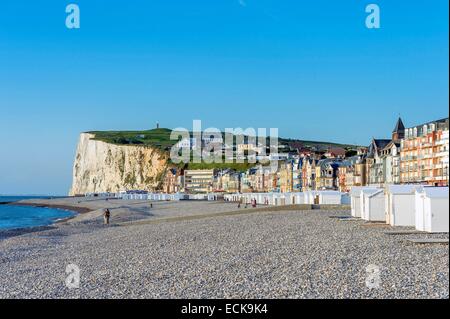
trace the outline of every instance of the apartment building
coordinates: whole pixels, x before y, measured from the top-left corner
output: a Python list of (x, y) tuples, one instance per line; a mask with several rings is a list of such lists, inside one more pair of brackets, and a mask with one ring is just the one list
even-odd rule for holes
[(401, 183), (414, 183), (438, 186), (447, 186), (449, 178), (448, 172), (449, 164), (449, 119), (446, 118), (411, 127), (406, 129), (404, 138), (401, 142), (400, 163), (400, 179)]
[(207, 193), (212, 192), (215, 173), (215, 170), (186, 170), (184, 173), (184, 189), (186, 193)]

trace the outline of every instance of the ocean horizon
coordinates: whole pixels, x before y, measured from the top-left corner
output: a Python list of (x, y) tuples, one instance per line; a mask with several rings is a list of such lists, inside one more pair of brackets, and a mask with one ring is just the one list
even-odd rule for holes
[[(75, 212), (61, 209), (42, 207), (20, 206), (4, 204), (0, 204), (0, 230), (6, 230), (44, 226), (48, 226), (59, 220), (73, 216)], [(20, 195), (18, 196), (0, 196), (0, 203), (9, 203), (29, 199), (48, 199), (54, 196), (30, 196)]]

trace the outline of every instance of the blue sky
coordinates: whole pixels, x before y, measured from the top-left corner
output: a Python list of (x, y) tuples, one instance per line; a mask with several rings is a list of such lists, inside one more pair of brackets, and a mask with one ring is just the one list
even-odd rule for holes
[[(72, 164), (79, 132), (91, 130), (149, 129), (158, 121), (165, 127), (192, 127), (192, 119), (201, 119), (206, 127), (278, 127), (281, 136), (350, 143), (368, 144), (372, 136), (388, 138), (399, 113), (407, 126), (448, 116), (448, 1), (378, 1), (319, 0), (315, 1), (283, 0), (211, 0), (175, 1), (156, 0), (100, 1), (96, 0), (62, 1), (23, 1), (3, 0), (0, 5), (0, 134), (2, 138), (0, 153), (0, 194), (66, 194), (70, 186)], [(371, 31), (365, 27), (365, 5), (377, 3), (381, 10), (381, 29)], [(77, 3), (81, 11), (81, 29), (72, 31), (65, 27), (65, 5)]]

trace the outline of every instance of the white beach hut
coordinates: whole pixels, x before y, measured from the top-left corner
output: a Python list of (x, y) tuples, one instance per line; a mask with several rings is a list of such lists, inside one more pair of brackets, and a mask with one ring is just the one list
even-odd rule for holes
[(361, 215), (362, 210), (361, 197), (361, 191), (364, 189), (378, 189), (374, 187), (355, 186), (351, 188), (350, 193), (350, 194), (351, 215), (358, 218), (362, 217)]
[(304, 203), (307, 204), (312, 204), (319, 203), (319, 192), (317, 191), (308, 191), (304, 193)]
[(302, 204), (304, 201), (304, 194), (300, 192), (298, 192), (294, 194), (295, 205), (296, 204)]
[(285, 203), (286, 205), (290, 205), (295, 204), (295, 198), (294, 193), (285, 193), (285, 199), (286, 199)]
[(338, 191), (321, 191), (318, 193), (319, 197), (319, 204), (330, 205), (340, 205), (342, 201), (342, 193)]
[(385, 198), (383, 189), (366, 188), (361, 190), (360, 200), (361, 204), (361, 218), (368, 221), (386, 221), (385, 214)]
[(388, 185), (386, 189), (385, 207), (386, 223), (392, 226), (415, 226), (415, 190), (422, 186), (414, 185)]
[(433, 233), (445, 232), (449, 232), (449, 192), (448, 187), (425, 187), (416, 190), (415, 211), (415, 221), (417, 230)]
[(309, 191), (305, 191), (304, 193), (303, 191), (303, 203), (301, 204), (308, 204), (309, 202)]
[(279, 198), (278, 206), (279, 204), (279, 206), (283, 206), (286, 205), (286, 194), (282, 193), (280, 193), (278, 198)]

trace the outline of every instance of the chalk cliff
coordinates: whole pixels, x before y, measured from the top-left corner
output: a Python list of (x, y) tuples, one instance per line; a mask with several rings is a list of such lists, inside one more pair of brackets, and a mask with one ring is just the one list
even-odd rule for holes
[(146, 146), (126, 145), (116, 145), (93, 139), (95, 136), (89, 133), (81, 133), (78, 145), (73, 170), (73, 178), (72, 187), (69, 193), (70, 195), (83, 194), (91, 192), (115, 192), (123, 190), (135, 189), (152, 191), (158, 186), (164, 173), (168, 166), (168, 156), (158, 149)]

